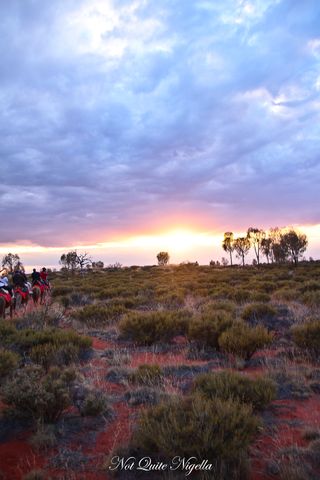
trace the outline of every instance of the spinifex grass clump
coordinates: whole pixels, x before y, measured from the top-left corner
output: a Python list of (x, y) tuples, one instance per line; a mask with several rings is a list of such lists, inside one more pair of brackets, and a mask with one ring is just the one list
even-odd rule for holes
[(39, 366), (30, 366), (16, 372), (15, 376), (6, 383), (1, 390), (3, 398), (6, 404), (13, 407), (18, 414), (29, 418), (47, 423), (51, 423), (57, 421), (63, 412), (71, 403), (70, 389), (76, 377), (75, 372), (68, 369), (62, 370), (54, 367), (47, 375)]
[(247, 321), (250, 322), (258, 322), (265, 319), (272, 318), (276, 315), (276, 310), (272, 307), (269, 305), (265, 303), (252, 303), (254, 304), (247, 305), (244, 309), (242, 313), (242, 318)]
[(219, 338), (219, 345), (221, 349), (228, 353), (230, 353), (245, 360), (249, 360), (257, 350), (270, 344), (273, 340), (273, 336), (267, 329), (262, 326), (251, 327), (242, 322), (238, 322), (222, 334)]
[(232, 316), (228, 313), (223, 311), (214, 312), (196, 316), (190, 321), (188, 336), (189, 340), (194, 340), (201, 344), (216, 348), (219, 348), (219, 338), (222, 333), (226, 330), (232, 326), (233, 322)]
[(26, 329), (18, 330), (13, 326), (0, 326), (0, 340), (5, 345), (12, 345), (19, 351), (24, 354), (28, 354), (33, 362), (43, 366), (47, 371), (51, 365), (67, 365), (74, 361), (78, 360), (84, 352), (90, 348), (92, 344), (92, 339), (88, 337), (82, 336), (71, 330), (64, 330), (53, 328), (48, 328), (41, 330)]
[(242, 288), (234, 288), (229, 294), (229, 298), (240, 304), (250, 301), (251, 297), (251, 293), (249, 290)]
[(156, 364), (152, 365), (148, 364), (143, 364), (138, 366), (136, 370), (129, 376), (129, 380), (134, 383), (146, 386), (154, 386), (158, 385), (159, 386), (162, 384), (163, 380), (162, 370), (160, 366)]
[(132, 447), (143, 455), (150, 455), (170, 460), (177, 456), (184, 458), (195, 457), (199, 459), (208, 459), (210, 463), (214, 465), (214, 478), (227, 480), (247, 478), (241, 469), (247, 449), (258, 429), (259, 421), (252, 413), (251, 407), (231, 400), (222, 400), (217, 398), (207, 400), (200, 396), (192, 396), (184, 398), (173, 398), (147, 410), (143, 411), (132, 439)]
[(296, 344), (301, 348), (307, 349), (311, 353), (317, 355), (320, 353), (320, 320), (315, 320), (304, 324), (293, 327), (292, 330), (293, 338)]
[(139, 313), (134, 312), (130, 313), (120, 321), (119, 326), (120, 333), (124, 338), (132, 340), (140, 344), (149, 345), (156, 342), (167, 341), (178, 335), (186, 333), (191, 313), (184, 310), (175, 312), (171, 311), (143, 312)]
[(19, 362), (19, 358), (20, 358), (17, 354), (8, 350), (2, 349), (0, 349), (0, 380), (14, 371), (17, 367)]
[(78, 310), (73, 313), (73, 317), (77, 319), (85, 324), (90, 327), (93, 327), (99, 325), (108, 325), (120, 319), (120, 317), (128, 310), (123, 306), (118, 304), (104, 305), (95, 304), (93, 305), (88, 305)]
[(251, 404), (255, 410), (260, 410), (265, 408), (276, 396), (276, 386), (274, 382), (268, 378), (260, 377), (253, 380), (236, 372), (226, 371), (216, 373), (200, 374), (194, 381), (193, 391), (199, 393), (208, 399), (213, 399), (217, 397), (223, 400), (232, 399), (237, 400), (242, 403)]
[(313, 290), (315, 291), (311, 291), (303, 293), (301, 297), (302, 303), (311, 308), (319, 308), (320, 306), (320, 291), (318, 290)]

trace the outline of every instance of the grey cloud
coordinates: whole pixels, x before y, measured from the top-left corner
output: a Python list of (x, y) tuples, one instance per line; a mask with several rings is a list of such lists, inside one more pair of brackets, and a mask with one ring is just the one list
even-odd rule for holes
[[(10, 242), (25, 239), (46, 245), (59, 245), (107, 238), (108, 234), (142, 228), (155, 222), (191, 215), (212, 218), (212, 225), (246, 227), (248, 223), (320, 222), (320, 212), (316, 210), (317, 186), (319, 182), (319, 114), (317, 108), (320, 95), (314, 84), (320, 74), (319, 59), (308, 51), (308, 42), (316, 37), (320, 7), (316, 1), (296, 2), (271, 2), (262, 14), (238, 24), (231, 21), (236, 1), (201, 3), (171, 1), (143, 3), (135, 13), (135, 23), (151, 18), (162, 22), (143, 49), (132, 42), (118, 58), (111, 58), (99, 51), (81, 53), (71, 50), (69, 42), (63, 51), (65, 17), (89, 2), (36, 2), (16, 0), (0, 7), (2, 44), (0, 77), (1, 135), (0, 154), (1, 164), (0, 213), (2, 222), (11, 227), (2, 233), (1, 242)], [(129, 34), (123, 24), (103, 35), (104, 44)], [(308, 93), (301, 99), (276, 100), (280, 94), (292, 89), (292, 85)], [(120, 9), (131, 2), (115, 1), (115, 8)], [(160, 44), (171, 46), (160, 50)], [(284, 110), (272, 111), (273, 106)]]

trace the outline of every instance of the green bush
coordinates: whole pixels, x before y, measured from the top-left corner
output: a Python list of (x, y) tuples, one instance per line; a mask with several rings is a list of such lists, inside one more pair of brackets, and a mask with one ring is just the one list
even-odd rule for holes
[(315, 320), (305, 324), (299, 325), (292, 327), (292, 332), (294, 341), (300, 348), (304, 348), (310, 350), (310, 352), (316, 354), (320, 353), (320, 320)]
[(16, 354), (8, 350), (0, 350), (0, 379), (8, 375), (16, 369), (18, 365), (19, 360), (19, 356)]
[(304, 293), (301, 298), (302, 302), (309, 307), (314, 308), (318, 308), (320, 305), (320, 291), (318, 290), (316, 291), (312, 291)]
[(66, 295), (74, 291), (74, 289), (73, 287), (65, 286), (57, 286), (52, 289), (51, 294), (53, 298)]
[(301, 293), (305, 293), (309, 292), (320, 291), (320, 282), (315, 280), (311, 280), (303, 283), (301, 287), (299, 289)]
[(251, 292), (248, 290), (241, 288), (236, 288), (230, 292), (229, 297), (229, 298), (233, 300), (237, 303), (244, 303), (250, 301), (251, 297)]
[(251, 295), (251, 299), (253, 302), (264, 303), (268, 303), (271, 299), (270, 295), (266, 293), (262, 292), (253, 292), (252, 297)]
[(143, 364), (138, 366), (138, 368), (130, 375), (129, 379), (131, 382), (146, 386), (152, 386), (159, 385), (163, 382), (162, 368), (158, 365)]
[(219, 343), (218, 341), (221, 334), (226, 330), (232, 326), (233, 322), (231, 315), (226, 312), (222, 311), (217, 311), (210, 314), (200, 315), (193, 318), (190, 322), (189, 326), (188, 337), (190, 340), (194, 340), (202, 344), (215, 348), (219, 348)]
[(0, 321), (0, 344), (5, 345), (9, 345), (13, 343), (14, 343), (15, 336), (17, 332), (16, 328), (11, 323), (5, 322)]
[(111, 409), (108, 398), (106, 396), (103, 392), (93, 390), (89, 392), (86, 396), (84, 400), (79, 409), (82, 416), (97, 416), (101, 414), (111, 414)]
[(297, 300), (298, 296), (298, 292), (294, 289), (286, 288), (288, 287), (284, 287), (277, 290), (275, 291), (273, 295), (273, 296), (275, 300), (286, 301), (288, 302)]
[(75, 379), (75, 374), (73, 370), (63, 370), (56, 368), (52, 369), (49, 373), (45, 374), (41, 367), (35, 366), (30, 366), (22, 370), (18, 370), (15, 376), (6, 383), (2, 389), (2, 393), (5, 403), (15, 408), (16, 412), (20, 415), (47, 423), (52, 423), (58, 420), (64, 409), (71, 405), (70, 388)]
[(229, 371), (221, 371), (223, 372), (202, 374), (195, 379), (193, 388), (195, 392), (201, 393), (205, 398), (210, 399), (217, 397), (223, 400), (232, 399), (240, 401), (242, 403), (250, 403), (255, 410), (263, 409), (275, 398), (276, 392), (276, 386), (271, 380), (263, 377), (259, 377), (253, 380), (241, 374)]
[(92, 339), (89, 337), (83, 336), (71, 330), (65, 330), (50, 328), (39, 331), (37, 331), (30, 329), (26, 329), (18, 331), (11, 337), (11, 341), (23, 350), (30, 349), (35, 346), (49, 344), (60, 346), (68, 344), (72, 344), (79, 348), (79, 350), (85, 350), (91, 347), (92, 343)]
[(216, 398), (209, 401), (199, 396), (192, 397), (171, 399), (158, 405), (143, 411), (132, 439), (132, 446), (142, 453), (171, 459), (177, 456), (188, 458), (195, 456), (200, 459), (212, 459), (215, 463), (216, 471), (221, 474), (215, 478), (231, 479), (236, 478), (245, 478), (241, 473), (238, 477), (233, 475), (234, 469), (239, 471), (239, 466), (260, 424), (256, 417), (252, 415), (251, 407), (231, 400), (226, 401)]
[(120, 334), (124, 337), (133, 340), (140, 344), (149, 345), (156, 342), (169, 340), (175, 336), (186, 332), (191, 314), (186, 311), (170, 312), (172, 311), (160, 311), (156, 312), (148, 312), (138, 313), (134, 312), (130, 313), (120, 321), (119, 326)]
[(73, 316), (90, 327), (101, 325), (108, 325), (120, 319), (120, 318), (127, 310), (124, 306), (120, 305), (99, 305), (95, 304), (93, 305), (88, 305), (74, 312)]
[(272, 318), (276, 315), (276, 310), (269, 305), (264, 303), (252, 303), (254, 304), (247, 305), (244, 309), (242, 313), (242, 318), (247, 321), (252, 322), (257, 322), (265, 319)]
[(32, 361), (42, 366), (47, 371), (51, 366), (56, 365), (61, 365), (59, 366), (67, 365), (79, 359), (81, 352), (80, 347), (71, 343), (67, 343), (62, 345), (48, 343), (33, 346), (30, 351), (30, 357)]
[(251, 327), (241, 322), (239, 322), (223, 333), (219, 338), (219, 345), (221, 349), (238, 357), (249, 360), (257, 350), (271, 343), (273, 339), (273, 335), (270, 333), (262, 326)]

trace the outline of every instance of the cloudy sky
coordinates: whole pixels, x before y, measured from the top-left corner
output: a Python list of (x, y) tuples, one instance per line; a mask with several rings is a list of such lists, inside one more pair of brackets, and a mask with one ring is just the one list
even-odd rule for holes
[[(36, 256), (53, 265), (61, 250), (77, 245), (108, 261), (150, 263), (159, 249), (172, 247), (180, 261), (184, 255), (205, 261), (221, 257), (222, 251), (210, 246), (225, 230), (244, 231), (249, 226), (263, 227), (292, 225), (307, 226), (311, 233), (310, 254), (320, 255), (317, 241), (320, 231), (319, 183), (320, 175), (320, 1), (315, 0), (11, 0), (0, 2), (0, 125), (1, 139), (0, 214), (1, 220), (0, 253), (9, 249), (25, 253), (27, 261), (36, 262)], [(190, 250), (186, 253), (178, 246), (185, 247), (189, 242)]]

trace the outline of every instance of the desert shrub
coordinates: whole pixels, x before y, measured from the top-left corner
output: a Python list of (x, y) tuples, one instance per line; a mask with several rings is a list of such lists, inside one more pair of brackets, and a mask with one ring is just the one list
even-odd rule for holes
[(318, 354), (320, 351), (320, 321), (316, 320), (304, 324), (295, 326), (291, 329), (294, 341), (298, 347), (308, 349), (312, 353)]
[(10, 406), (14, 407), (17, 414), (48, 423), (57, 421), (65, 408), (71, 404), (70, 393), (70, 388), (75, 378), (75, 372), (72, 370), (63, 370), (56, 368), (52, 369), (49, 373), (45, 374), (41, 367), (31, 366), (21, 370), (17, 371), (15, 376), (6, 383), (2, 389), (2, 394), (5, 402)]
[(219, 346), (225, 351), (248, 361), (257, 350), (271, 343), (273, 338), (272, 334), (268, 332), (265, 328), (261, 326), (251, 327), (241, 322), (239, 322), (223, 333), (219, 338)]
[(9, 345), (13, 343), (14, 343), (15, 336), (17, 332), (16, 328), (11, 323), (5, 322), (0, 321), (0, 344), (5, 345)]
[(73, 287), (67, 286), (57, 286), (52, 289), (51, 294), (53, 298), (71, 293), (73, 291)]
[(111, 414), (111, 409), (108, 398), (103, 392), (95, 390), (91, 390), (93, 391), (89, 391), (81, 405), (79, 409), (81, 416), (97, 416), (101, 414)]
[(73, 362), (79, 359), (80, 353), (81, 355), (81, 350), (79, 346), (72, 343), (66, 343), (62, 345), (48, 343), (33, 346), (30, 351), (30, 357), (32, 361), (42, 366), (47, 371), (50, 366), (57, 365), (63, 366), (64, 365), (68, 365)]
[(251, 297), (251, 292), (248, 290), (241, 288), (235, 288), (230, 292), (229, 297), (229, 298), (233, 300), (237, 303), (244, 303), (250, 301)]
[(130, 363), (131, 361), (131, 354), (125, 349), (109, 349), (105, 351), (103, 356), (108, 360), (108, 364), (112, 366), (117, 366), (126, 365)]
[(320, 282), (315, 280), (309, 280), (311, 281), (307, 281), (302, 284), (299, 289), (301, 293), (305, 293), (309, 292), (320, 291)]
[(269, 372), (270, 378), (274, 380), (277, 384), (277, 399), (292, 399), (303, 400), (308, 398), (312, 395), (312, 391), (309, 385), (308, 385), (304, 376), (301, 372), (296, 371), (292, 371), (285, 369), (277, 368)]
[(277, 290), (275, 291), (273, 295), (273, 297), (275, 300), (286, 301), (292, 301), (297, 300), (298, 294), (296, 290), (285, 287), (284, 287)]
[(188, 337), (190, 340), (194, 340), (202, 344), (219, 349), (219, 345), (218, 341), (221, 334), (226, 330), (232, 326), (233, 322), (231, 315), (223, 311), (216, 311), (211, 314), (199, 315), (193, 318), (190, 322), (189, 326)]
[(176, 456), (188, 458), (192, 457), (214, 459), (216, 470), (221, 475), (214, 478), (244, 478), (241, 474), (237, 477), (232, 475), (234, 466), (239, 467), (245, 453), (257, 430), (259, 423), (256, 417), (252, 415), (251, 407), (229, 400), (225, 401), (217, 398), (209, 401), (197, 396), (193, 397), (171, 399), (142, 412), (132, 439), (132, 445), (144, 454), (149, 454), (172, 459)]
[(14, 371), (17, 367), (19, 362), (19, 356), (15, 353), (8, 350), (6, 350), (2, 349), (1, 351), (0, 349), (0, 379), (8, 375)]
[(124, 337), (133, 340), (140, 344), (150, 345), (156, 342), (169, 340), (175, 336), (186, 332), (189, 321), (191, 315), (190, 312), (184, 311), (173, 312), (169, 311), (160, 311), (156, 312), (143, 312), (141, 313), (131, 312), (124, 318), (120, 321), (119, 326), (120, 334)]
[(85, 350), (91, 347), (92, 343), (92, 339), (88, 337), (80, 335), (72, 330), (65, 330), (50, 328), (39, 331), (37, 331), (30, 329), (25, 329), (20, 331), (16, 331), (14, 336), (11, 339), (15, 344), (23, 350), (30, 349), (35, 346), (47, 344), (52, 344), (58, 346), (69, 344), (73, 344), (81, 350)]
[(316, 291), (311, 291), (304, 293), (301, 297), (302, 302), (309, 307), (314, 308), (318, 308), (320, 305), (320, 291), (318, 290)]
[(236, 306), (234, 302), (226, 300), (215, 300), (217, 301), (212, 301), (204, 304), (201, 309), (202, 314), (208, 314), (213, 312), (222, 311), (226, 312), (230, 314), (234, 315), (236, 311)]
[(88, 305), (81, 309), (73, 313), (73, 317), (84, 323), (88, 326), (95, 326), (103, 324), (108, 325), (113, 322), (119, 319), (122, 314), (126, 312), (126, 308), (121, 305), (99, 305), (95, 304), (93, 305)]
[(247, 305), (244, 309), (242, 313), (242, 318), (247, 321), (252, 322), (257, 322), (261, 320), (274, 317), (276, 313), (275, 309), (271, 307), (271, 306), (264, 303), (252, 303), (254, 304)]
[(217, 397), (224, 400), (233, 399), (240, 401), (242, 403), (250, 403), (255, 410), (263, 409), (275, 398), (276, 392), (275, 384), (269, 379), (262, 377), (253, 380), (241, 374), (229, 371), (221, 371), (223, 372), (202, 374), (195, 379), (193, 388), (195, 392), (201, 393), (205, 398), (210, 399)]
[(33, 448), (39, 451), (43, 451), (51, 448), (57, 445), (57, 438), (55, 434), (54, 429), (52, 425), (39, 425), (37, 431), (30, 437), (29, 442)]
[(156, 301), (163, 305), (166, 309), (174, 309), (181, 308), (184, 304), (185, 296), (181, 293), (176, 292), (173, 292), (162, 295), (159, 295), (156, 299)]
[(253, 292), (251, 296), (251, 300), (254, 302), (263, 303), (268, 303), (271, 299), (270, 295), (266, 293), (256, 291), (258, 292)]
[(151, 386), (160, 385), (163, 381), (162, 368), (158, 365), (143, 364), (138, 366), (136, 370), (133, 371), (129, 378), (131, 382), (146, 386)]
[(267, 281), (265, 281), (258, 284), (257, 287), (261, 292), (269, 294), (273, 292), (276, 288), (277, 286), (275, 282)]

